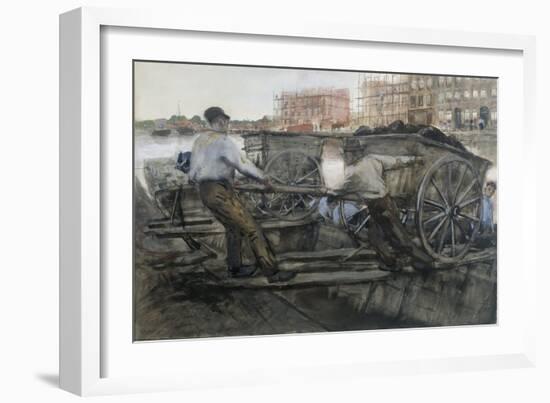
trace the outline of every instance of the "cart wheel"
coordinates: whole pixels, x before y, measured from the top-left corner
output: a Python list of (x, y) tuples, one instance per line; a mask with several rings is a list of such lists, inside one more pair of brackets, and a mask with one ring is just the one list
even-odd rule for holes
[(479, 229), (481, 218), (482, 187), (478, 172), (470, 162), (458, 156), (448, 155), (438, 160), (429, 168), (421, 182), (417, 193), (416, 224), (418, 233), (425, 250), (433, 257), (442, 262), (452, 263), (460, 261), (467, 252), (474, 240)]
[(368, 237), (367, 234), (368, 224), (370, 220), (370, 214), (366, 205), (359, 206), (354, 203), (343, 200), (340, 200), (339, 205), (339, 216), (340, 221), (351, 236), (361, 241), (366, 241)]
[(243, 191), (237, 191), (238, 196), (245, 205), (248, 211), (252, 212), (252, 215), (257, 218), (260, 218), (271, 215), (266, 209), (264, 205), (264, 201), (262, 195), (258, 193)]
[[(286, 150), (278, 153), (269, 159), (265, 169), (265, 173), (270, 179), (274, 185), (281, 185), (317, 188), (324, 184), (319, 163), (313, 158), (300, 151), (290, 150)], [(288, 221), (296, 221), (304, 218), (312, 214), (317, 208), (320, 198), (307, 194), (275, 193), (269, 193), (267, 194), (262, 194), (262, 208), (271, 215), (277, 218)]]
[[(368, 229), (371, 216), (370, 215), (367, 205), (359, 206), (355, 203), (343, 200), (340, 200), (339, 205), (339, 219), (345, 228), (352, 237), (364, 242), (368, 240)], [(411, 215), (411, 211), (403, 208), (404, 209), (400, 209), (400, 217), (401, 223), (408, 228), (409, 216)]]

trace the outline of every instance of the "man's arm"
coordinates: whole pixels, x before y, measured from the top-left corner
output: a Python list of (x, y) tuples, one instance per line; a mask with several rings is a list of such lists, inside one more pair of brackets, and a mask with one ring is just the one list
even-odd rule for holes
[(242, 174), (246, 176), (256, 180), (262, 183), (265, 183), (267, 178), (264, 172), (257, 167), (249, 160), (245, 156), (241, 154), (236, 145), (232, 145), (231, 149), (227, 150), (227, 153), (222, 154), (221, 158), (224, 162), (238, 171)]
[(396, 157), (384, 155), (372, 155), (372, 157), (378, 160), (382, 165), (384, 170), (388, 170), (397, 169), (414, 164), (417, 161), (415, 156), (400, 156)]

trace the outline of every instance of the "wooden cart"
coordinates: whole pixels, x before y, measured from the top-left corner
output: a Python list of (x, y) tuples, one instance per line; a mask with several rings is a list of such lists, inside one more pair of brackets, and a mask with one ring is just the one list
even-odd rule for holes
[[(449, 263), (458, 262), (463, 258), (474, 241), (480, 226), (482, 210), (483, 184), (485, 175), (490, 162), (467, 151), (417, 134), (386, 134), (363, 136), (339, 135), (261, 132), (245, 135), (245, 150), (248, 156), (258, 163), (281, 191), (262, 195), (255, 203), (269, 215), (282, 220), (301, 220), (317, 211), (320, 191), (324, 185), (320, 158), (325, 141), (336, 138), (340, 141), (346, 165), (367, 156), (414, 157), (414, 163), (403, 164), (385, 172), (386, 187), (402, 212), (402, 221), (420, 241), (426, 252), (439, 261)], [(346, 200), (358, 200), (352, 195), (341, 194), (340, 199), (340, 211), (342, 223), (358, 239), (364, 238), (369, 218), (367, 206), (360, 202), (352, 215), (345, 215)]]
[[(324, 133), (286, 133), (261, 131), (244, 135), (244, 149), (248, 157), (267, 173), (274, 185), (274, 191), (267, 193), (262, 186), (252, 183), (244, 183), (236, 187), (259, 221), (267, 225), (289, 226), (294, 228), (301, 225), (306, 226), (315, 221), (320, 199), (327, 196), (339, 199), (342, 225), (358, 241), (364, 241), (369, 219), (368, 207), (353, 194), (333, 194), (325, 188), (321, 157), (324, 145), (328, 139), (340, 141), (346, 164), (352, 164), (355, 160), (371, 155), (387, 155), (397, 157), (414, 157), (414, 163), (405, 164), (385, 172), (385, 179), (389, 192), (403, 213), (402, 222), (423, 247), (437, 262), (451, 264), (461, 261), (473, 243), (480, 228), (482, 209), (482, 187), (486, 171), (490, 162), (467, 151), (415, 134), (387, 134), (356, 137), (343, 133), (328, 135)], [(190, 246), (198, 248), (197, 238), (213, 234), (209, 226), (215, 221), (206, 213), (192, 187), (183, 185), (176, 188), (164, 189), (155, 194), (155, 199), (165, 216), (164, 223), (168, 220), (179, 227), (179, 232), (165, 232), (185, 239)], [(346, 203), (355, 203), (353, 214), (346, 214)], [(152, 227), (162, 234), (163, 229), (160, 221)]]

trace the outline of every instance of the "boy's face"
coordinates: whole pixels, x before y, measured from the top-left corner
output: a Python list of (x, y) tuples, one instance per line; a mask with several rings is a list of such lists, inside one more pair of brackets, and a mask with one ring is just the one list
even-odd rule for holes
[(487, 197), (491, 197), (495, 192), (495, 186), (492, 184), (487, 184), (484, 189), (484, 192)]

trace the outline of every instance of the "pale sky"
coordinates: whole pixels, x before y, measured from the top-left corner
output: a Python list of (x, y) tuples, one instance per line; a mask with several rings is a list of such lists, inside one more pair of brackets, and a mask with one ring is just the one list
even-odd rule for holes
[(223, 66), (201, 65), (171, 63), (135, 62), (135, 120), (167, 118), (178, 113), (178, 102), (182, 114), (189, 118), (195, 115), (202, 116), (205, 109), (211, 106), (221, 106), (232, 119), (248, 119), (255, 120), (267, 115), (273, 115), (273, 95), (284, 90), (300, 90), (305, 88), (318, 87), (349, 88), (351, 99), (356, 98), (358, 73), (352, 72), (317, 71), (293, 69)]

